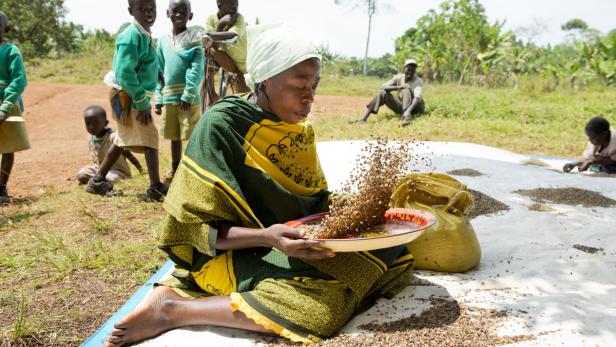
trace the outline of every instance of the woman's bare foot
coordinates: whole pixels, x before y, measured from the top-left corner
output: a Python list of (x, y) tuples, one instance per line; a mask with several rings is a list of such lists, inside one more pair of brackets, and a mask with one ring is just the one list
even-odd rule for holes
[(128, 346), (159, 335), (167, 331), (177, 327), (175, 322), (173, 313), (176, 300), (182, 298), (171, 289), (167, 287), (157, 287), (143, 303), (114, 326), (114, 330), (106, 342), (104, 347), (113, 347)]

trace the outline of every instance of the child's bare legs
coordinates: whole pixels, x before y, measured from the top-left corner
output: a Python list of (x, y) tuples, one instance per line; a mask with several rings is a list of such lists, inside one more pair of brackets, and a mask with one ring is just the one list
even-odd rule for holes
[(144, 153), (150, 181), (150, 186), (147, 190), (147, 196), (151, 199), (157, 201), (162, 201), (166, 195), (168, 190), (168, 186), (160, 182), (159, 167), (159, 161), (158, 150), (153, 148), (145, 147), (144, 149)]
[(232, 312), (230, 304), (231, 300), (229, 296), (221, 296), (205, 297), (197, 299), (182, 298), (171, 289), (166, 287), (157, 287), (144, 303), (133, 312), (128, 315), (115, 325), (114, 330), (106, 343), (104, 347), (112, 347), (130, 345), (161, 334), (172, 329), (187, 326), (212, 325), (265, 333), (272, 332), (257, 324), (240, 312)]
[(182, 143), (181, 139), (176, 141), (171, 141), (171, 145), (172, 165), (172, 174), (174, 175), (178, 168), (181, 160), (182, 154)]
[(0, 175), (0, 186), (6, 186), (8, 183), (9, 178), (13, 167), (14, 161), (14, 153), (5, 153), (3, 154), (2, 155), (2, 159), (0, 167), (1, 170)]
[[(113, 165), (124, 152), (124, 149), (115, 145), (112, 145), (105, 157), (97, 173), (88, 183), (86, 187), (86, 191), (96, 194), (105, 195), (111, 191), (114, 186), (109, 182), (107, 182), (105, 178), (111, 169)], [(153, 200), (159, 201), (163, 199), (167, 192), (167, 187), (160, 182), (158, 156), (158, 150), (144, 146), (144, 153), (148, 169), (148, 173), (150, 180), (150, 186), (147, 191), (148, 197)]]
[(124, 149), (113, 144), (112, 144), (101, 165), (95, 177), (104, 179), (107, 175), (115, 163), (123, 153)]
[(148, 174), (150, 181), (150, 185), (151, 187), (160, 185), (159, 167), (159, 163), (158, 150), (152, 148), (144, 147), (144, 154), (148, 170)]
[(108, 151), (95, 176), (91, 178), (88, 182), (86, 186), (86, 191), (93, 194), (104, 195), (113, 191), (113, 184), (105, 180), (108, 173), (111, 169), (113, 165), (124, 151), (124, 149), (113, 144), (112, 144)]
[[(159, 167), (158, 158), (158, 150), (148, 147), (144, 147), (144, 153), (151, 187), (160, 185)], [(114, 164), (123, 153), (124, 149), (115, 145), (112, 145), (100, 167), (96, 176), (104, 178), (108, 173)]]
[(0, 166), (0, 203), (5, 204), (10, 203), (9, 199), (8, 194), (6, 187), (13, 167), (14, 161), (14, 153), (3, 153), (2, 158)]

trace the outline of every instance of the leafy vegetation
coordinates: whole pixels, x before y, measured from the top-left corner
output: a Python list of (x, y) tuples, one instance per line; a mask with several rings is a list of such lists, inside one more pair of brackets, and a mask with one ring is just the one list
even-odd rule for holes
[(51, 53), (57, 54), (79, 50), (79, 40), (83, 34), (83, 27), (74, 23), (63, 21), (66, 11), (63, 0), (31, 0), (27, 1), (17, 0), (2, 0), (2, 10), (8, 17), (11, 30), (6, 37), (18, 43), (25, 58), (46, 57)]
[[(447, 0), (420, 18), (417, 23), (396, 40), (395, 54), (368, 60), (368, 75), (382, 77), (399, 71), (405, 60), (412, 56), (420, 62), (420, 72), (426, 81), (495, 87), (519, 87), (526, 79), (539, 80), (548, 91), (565, 84), (580, 88), (593, 84), (616, 85), (616, 29), (604, 35), (592, 28), (583, 20), (573, 19), (562, 25), (562, 29), (568, 33), (568, 41), (557, 45), (544, 47), (533, 43), (531, 34), (528, 41), (521, 40), (515, 32), (503, 30), (504, 21), (490, 23), (479, 0)], [(340, 75), (355, 75), (362, 71), (360, 61), (355, 58), (339, 57), (330, 63)]]
[[(530, 34), (528, 42), (521, 40), (516, 33), (504, 30), (502, 20), (490, 24), (480, 0), (447, 0), (436, 9), (430, 10), (396, 40), (394, 55), (386, 54), (382, 57), (362, 59), (341, 56), (324, 44), (318, 50), (324, 57), (325, 65), (334, 76), (353, 76), (361, 74), (367, 65), (368, 76), (386, 78), (399, 71), (405, 59), (412, 57), (420, 62), (420, 73), (425, 80), (433, 82), (462, 84), (493, 87), (511, 87), (518, 88), (529, 80), (542, 85), (542, 89), (549, 91), (563, 85), (581, 88), (594, 84), (607, 85), (616, 85), (616, 30), (603, 35), (581, 19), (572, 19), (562, 25), (562, 29), (568, 33), (568, 40), (561, 44), (546, 47), (535, 45)], [(37, 0), (17, 5), (17, 0), (5, 0), (13, 28), (9, 38), (15, 40), (20, 46), (28, 63), (29, 72), (37, 80), (73, 83), (99, 82), (104, 73), (109, 69), (113, 48), (114, 35), (102, 30), (84, 32), (81, 26), (63, 21), (65, 12), (63, 0)], [(361, 0), (347, 1), (336, 0), (337, 4), (349, 2), (361, 8), (376, 9), (377, 2)]]
[(502, 30), (504, 22), (489, 23), (483, 7), (478, 0), (449, 0), (441, 4), (439, 10), (432, 10), (418, 20), (416, 27), (410, 29), (397, 40), (394, 61), (399, 64), (407, 57), (414, 56), (422, 62), (424, 78), (431, 81), (454, 82), (479, 85), (500, 86), (510, 85), (518, 86), (521, 80), (536, 77), (548, 81), (551, 89), (563, 82), (584, 86), (593, 83), (616, 84), (616, 37), (613, 33), (603, 36), (595, 30), (589, 28), (584, 21), (577, 19), (570, 20), (562, 26), (563, 30), (570, 32), (570, 41), (551, 47), (539, 47), (531, 41), (524, 43), (516, 37), (515, 33)]

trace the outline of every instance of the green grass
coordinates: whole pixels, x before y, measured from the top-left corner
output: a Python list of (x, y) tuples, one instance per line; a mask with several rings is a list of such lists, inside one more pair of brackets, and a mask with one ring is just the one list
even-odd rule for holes
[(61, 57), (44, 59), (33, 59), (26, 62), (26, 68), (28, 75), (30, 81), (53, 83), (80, 84), (102, 84), (104, 76), (112, 68), (113, 47), (105, 47), (95, 53), (85, 53), (67, 54)]
[[(91, 334), (116, 310), (166, 261), (166, 256), (156, 246), (160, 224), (164, 216), (161, 204), (143, 202), (140, 198), (148, 184), (147, 175), (139, 175), (127, 184), (119, 184), (118, 188), (124, 189), (126, 196), (115, 198), (103, 198), (85, 193), (82, 186), (48, 193), (36, 201), (2, 208), (0, 220), (11, 221), (0, 224), (0, 319), (0, 346), (57, 346), (78, 345)], [(167, 155), (163, 154), (163, 164), (168, 165)]]
[(375, 93), (378, 89), (385, 81), (374, 77), (358, 76), (345, 76), (333, 74), (326, 69), (324, 69), (322, 73), (320, 85), (317, 92), (321, 95), (348, 96), (369, 96)]
[(5, 333), (7, 340), (10, 339), (13, 343), (13, 345), (20, 346), (28, 346), (41, 344), (40, 335), (41, 337), (41, 329), (44, 323), (38, 322), (33, 318), (27, 316), (28, 304), (28, 300), (22, 295), (19, 299), (18, 309), (15, 315), (13, 324), (9, 331)]
[(416, 118), (409, 127), (400, 128), (400, 118), (384, 107), (378, 115), (372, 115), (366, 124), (350, 126), (346, 123), (365, 111), (365, 104), (370, 100), (370, 96), (357, 100), (357, 106), (342, 114), (324, 112), (312, 120), (320, 140), (344, 140), (367, 139), (379, 134), (394, 139), (414, 139), (451, 142), (471, 142), (505, 149), (519, 153), (563, 157), (575, 157), (581, 154), (587, 140), (584, 134), (584, 126), (591, 117), (598, 115), (604, 116), (616, 124), (616, 89), (606, 89), (600, 88), (578, 91), (570, 89), (562, 89), (551, 92), (505, 89), (490, 89), (453, 85), (433, 85), (427, 84), (424, 91), (427, 107), (427, 113)]
[[(90, 195), (78, 186), (57, 190), (52, 188), (40, 198), (0, 208), (0, 329), (0, 346), (60, 346), (79, 345), (115, 312), (168, 258), (156, 247), (161, 223), (165, 215), (161, 204), (143, 202), (143, 195), (149, 183), (147, 175), (139, 174), (132, 179), (115, 185), (125, 193), (123, 197), (107, 198)], [(161, 149), (161, 168), (169, 168), (170, 162), (168, 147)]]

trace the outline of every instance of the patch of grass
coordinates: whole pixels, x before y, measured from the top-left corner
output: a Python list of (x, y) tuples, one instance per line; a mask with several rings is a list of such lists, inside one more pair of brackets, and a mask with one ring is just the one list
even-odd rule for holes
[(27, 316), (28, 306), (26, 298), (22, 296), (19, 301), (18, 308), (14, 317), (12, 327), (3, 333), (5, 342), (10, 346), (32, 346), (43, 345), (41, 337), (42, 324), (31, 317)]
[[(82, 187), (74, 187), (59, 191), (51, 190), (37, 201), (30, 204), (6, 207), (2, 212), (5, 217), (18, 213), (31, 214), (41, 210), (47, 213), (35, 218), (24, 218), (5, 225), (2, 230), (3, 241), (0, 246), (0, 342), (2, 346), (29, 346), (36, 345), (55, 346), (78, 345), (87, 337), (130, 297), (166, 260), (166, 256), (156, 248), (159, 225), (165, 216), (161, 204), (145, 203), (135, 197), (148, 186), (147, 175), (140, 175), (127, 185), (119, 184), (127, 195), (117, 198), (104, 198), (85, 193)], [(18, 294), (28, 298), (27, 306), (19, 302)]]
[(385, 81), (376, 77), (366, 76), (345, 76), (333, 74), (326, 69), (325, 68), (321, 75), (321, 81), (317, 92), (322, 95), (356, 96), (369, 96), (377, 92), (381, 86)]
[(26, 62), (26, 66), (29, 80), (36, 81), (54, 83), (83, 84), (101, 84), (104, 76), (111, 68), (114, 51), (112, 46), (107, 47), (103, 47), (95, 53), (85, 53), (67, 54), (60, 57), (40, 59), (33, 59)]
[(77, 211), (81, 217), (90, 227), (93, 232), (100, 234), (105, 234), (110, 230), (112, 226), (108, 219), (102, 218), (98, 215), (94, 208), (87, 206), (82, 200), (78, 200), (79, 207)]
[(372, 115), (366, 124), (349, 125), (348, 121), (352, 120), (365, 111), (365, 105), (370, 99), (370, 95), (359, 99), (341, 113), (324, 113), (312, 118), (319, 141), (330, 140), (352, 140), (369, 139), (377, 135), (385, 135), (391, 139), (413, 139), (435, 141), (476, 143), (506, 149), (518, 153), (564, 157), (576, 157), (581, 155), (587, 141), (584, 132), (585, 123), (595, 115), (601, 115), (616, 123), (616, 88), (604, 89), (600, 88), (581, 91), (564, 89), (553, 92), (527, 94), (523, 91), (508, 89), (490, 89), (452, 85), (428, 85), (424, 89), (427, 107), (426, 114), (416, 117), (410, 126), (405, 128), (400, 128), (400, 118), (384, 106), (378, 115)]

